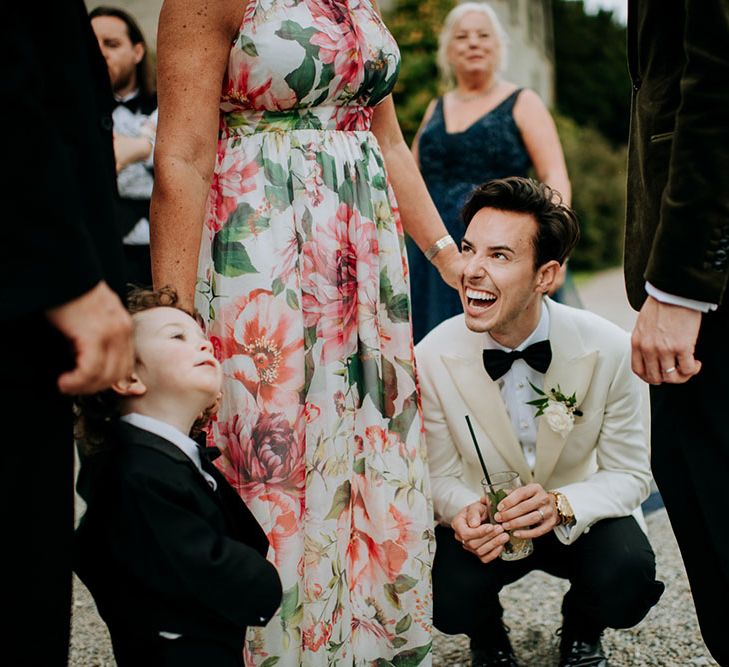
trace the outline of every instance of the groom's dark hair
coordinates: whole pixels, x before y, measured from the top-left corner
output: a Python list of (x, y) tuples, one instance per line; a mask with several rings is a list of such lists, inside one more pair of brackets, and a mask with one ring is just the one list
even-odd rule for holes
[(579, 240), (580, 234), (579, 225), (575, 212), (563, 202), (560, 194), (545, 184), (524, 177), (510, 177), (491, 180), (475, 188), (461, 212), (466, 228), (479, 210), (487, 208), (510, 212), (531, 214), (537, 225), (537, 232), (533, 239), (535, 270), (552, 259), (563, 264)]

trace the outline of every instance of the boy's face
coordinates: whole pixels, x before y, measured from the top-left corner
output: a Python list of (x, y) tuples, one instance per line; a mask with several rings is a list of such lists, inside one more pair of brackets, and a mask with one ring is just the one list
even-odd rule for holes
[(219, 362), (214, 357), (212, 344), (207, 340), (197, 323), (183, 311), (170, 307), (158, 307), (134, 314), (135, 373), (146, 389), (142, 399), (157, 404), (165, 402), (179, 406), (180, 410), (202, 411), (215, 401), (221, 388), (222, 374)]
[(518, 346), (538, 326), (541, 298), (548, 288), (550, 271), (544, 271), (546, 264), (538, 270), (534, 270), (534, 256), (533, 239), (537, 231), (537, 224), (529, 214), (485, 208), (477, 212), (469, 224), (462, 242), (462, 251), (466, 264), (462, 281), (461, 297), (464, 309), (466, 326), (474, 332), (488, 332), (500, 343), (512, 348)]

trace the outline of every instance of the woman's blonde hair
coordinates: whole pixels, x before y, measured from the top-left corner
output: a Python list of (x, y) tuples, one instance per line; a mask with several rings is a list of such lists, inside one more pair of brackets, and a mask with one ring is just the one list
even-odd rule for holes
[(456, 24), (466, 14), (473, 12), (481, 13), (487, 17), (491, 23), (497, 44), (497, 59), (496, 72), (502, 72), (505, 68), (507, 63), (508, 37), (494, 9), (485, 2), (462, 2), (454, 7), (445, 18), (443, 26), (439, 35), (437, 57), (437, 63), (441, 76), (442, 82), (446, 89), (452, 88), (455, 84), (455, 76), (451, 65), (448, 59), (448, 50)]

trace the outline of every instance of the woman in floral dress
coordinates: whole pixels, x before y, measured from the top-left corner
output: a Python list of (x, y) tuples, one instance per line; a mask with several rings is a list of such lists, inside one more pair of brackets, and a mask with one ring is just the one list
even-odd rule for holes
[[(426, 665), (431, 661), (431, 605), (432, 513), (412, 347), (408, 281), (401, 222), (423, 250), (447, 234), (399, 131), (390, 94), (400, 66), (397, 48), (370, 0), (167, 0), (161, 14), (158, 47), (160, 108), (152, 214), (154, 283), (175, 285), (185, 305), (198, 307), (226, 374), (224, 397), (210, 440), (223, 451), (222, 468), (267, 532), (284, 588), (282, 607), (267, 627), (250, 629), (245, 645), (246, 661), (258, 665)], [(452, 244), (435, 255), (434, 262), (450, 285), (458, 285), (461, 257)]]

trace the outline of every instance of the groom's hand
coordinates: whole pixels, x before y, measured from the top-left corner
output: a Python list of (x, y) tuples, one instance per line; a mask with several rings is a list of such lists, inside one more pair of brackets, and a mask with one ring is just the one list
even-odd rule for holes
[(494, 519), (502, 525), (505, 530), (513, 532), (515, 537), (529, 539), (537, 538), (551, 531), (558, 524), (558, 514), (554, 505), (553, 496), (547, 493), (540, 484), (532, 483), (511, 491), (499, 504)]
[(497, 558), (503, 550), (503, 545), (510, 539), (500, 525), (493, 525), (487, 522), (487, 510), (484, 497), (480, 502), (472, 503), (461, 510), (454, 518), (451, 524), (456, 540), (462, 543), (464, 549), (476, 555), (483, 563), (487, 563)]
[(700, 327), (702, 312), (688, 308), (663, 303), (649, 296), (640, 310), (632, 336), (632, 368), (634, 373), (650, 384), (672, 383), (677, 384), (686, 382), (700, 371), (702, 363), (694, 358), (694, 350)]

